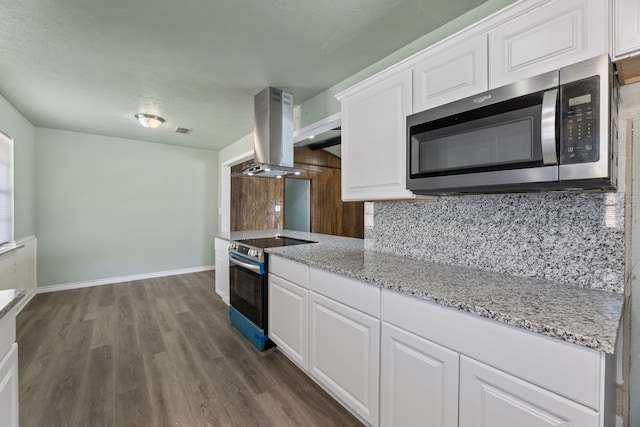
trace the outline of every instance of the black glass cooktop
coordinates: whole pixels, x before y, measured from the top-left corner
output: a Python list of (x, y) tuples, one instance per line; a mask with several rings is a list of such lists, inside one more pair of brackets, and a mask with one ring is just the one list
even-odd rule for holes
[(293, 238), (282, 236), (277, 237), (259, 238), (254, 239), (250, 239), (238, 240), (237, 242), (241, 244), (247, 245), (262, 249), (269, 248), (278, 247), (289, 246), (312, 243), (318, 243), (311, 241)]

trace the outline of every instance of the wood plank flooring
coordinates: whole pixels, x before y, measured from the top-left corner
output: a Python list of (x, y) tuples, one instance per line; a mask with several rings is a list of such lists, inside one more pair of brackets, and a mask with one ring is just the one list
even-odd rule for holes
[(344, 409), (277, 350), (259, 352), (228, 322), (228, 308), (215, 293), (213, 272), (205, 272), (37, 295), (17, 317), (17, 338), (19, 346), (20, 427), (177, 426), (359, 426), (363, 425)]

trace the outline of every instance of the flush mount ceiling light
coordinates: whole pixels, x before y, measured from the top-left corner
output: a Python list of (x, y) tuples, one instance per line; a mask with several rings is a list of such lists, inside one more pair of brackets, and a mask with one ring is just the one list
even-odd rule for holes
[(139, 121), (139, 123), (143, 126), (147, 128), (156, 128), (166, 121), (158, 116), (147, 114), (135, 114), (135, 118)]

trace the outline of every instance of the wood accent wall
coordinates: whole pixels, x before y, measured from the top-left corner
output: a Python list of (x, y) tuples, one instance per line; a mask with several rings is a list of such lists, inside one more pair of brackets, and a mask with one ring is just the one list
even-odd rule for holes
[[(317, 233), (364, 238), (364, 204), (360, 202), (341, 202), (341, 159), (323, 150), (313, 151), (306, 147), (294, 148), (294, 166), (310, 170), (299, 179), (311, 179), (311, 231)], [(242, 175), (242, 169), (253, 161), (249, 161), (231, 168), (231, 231), (271, 229), (279, 226), (284, 229), (284, 204), (285, 198), (284, 179), (248, 177)], [(279, 218), (276, 217), (275, 205), (280, 205), (282, 210)]]

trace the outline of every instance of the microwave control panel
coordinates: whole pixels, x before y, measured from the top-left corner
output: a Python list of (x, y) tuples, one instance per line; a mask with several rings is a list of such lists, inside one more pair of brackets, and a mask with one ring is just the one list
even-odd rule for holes
[(599, 127), (599, 75), (582, 80), (562, 85), (560, 93), (560, 109), (561, 113), (560, 134), (560, 164), (567, 164), (597, 162), (599, 158), (600, 149)]

